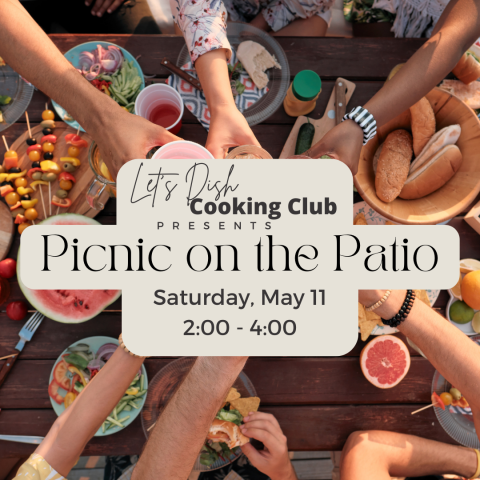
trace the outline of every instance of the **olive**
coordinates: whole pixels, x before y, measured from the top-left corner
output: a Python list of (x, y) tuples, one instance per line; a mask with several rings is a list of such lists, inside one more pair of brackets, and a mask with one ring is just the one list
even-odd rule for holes
[(51, 152), (45, 152), (43, 156), (44, 160), (52, 160), (54, 157), (53, 153)]
[(15, 219), (18, 214), (23, 215), (24, 215), (25, 211), (25, 209), (21, 207), (18, 208), (12, 211), (11, 212), (12, 217)]
[(37, 171), (32, 174), (32, 179), (35, 180), (41, 180), (42, 178), (43, 173), (39, 171)]
[(21, 169), (17, 167), (12, 167), (14, 168), (9, 169), (8, 173), (20, 173), (21, 171)]
[(33, 137), (26, 139), (26, 141), (27, 145), (31, 146), (36, 144), (36, 139)]
[(53, 130), (50, 128), (44, 128), (42, 131), (43, 135), (48, 135), (53, 133)]
[(40, 162), (38, 161), (36, 161), (32, 163), (32, 168), (40, 168)]
[(54, 173), (44, 173), (41, 178), (43, 181), (52, 182), (56, 181), (57, 177), (58, 176)]
[(62, 199), (67, 198), (68, 194), (68, 192), (62, 189), (58, 189), (56, 193), (56, 196)]
[(70, 173), (74, 172), (76, 169), (76, 168), (73, 164), (66, 162), (63, 165), (63, 170)]
[(450, 393), (455, 400), (460, 400), (462, 396), (461, 392), (457, 389), (453, 387), (450, 389)]
[(4, 186), (9, 185), (13, 187), (14, 187), (13, 182), (9, 181), (3, 181), (4, 182), (0, 183), (0, 186)]
[(5, 167), (4, 169), (3, 165), (0, 165), (0, 173), (5, 173)]
[(31, 196), (28, 194), (26, 194), (22, 196), (21, 198), (22, 202), (24, 200), (31, 200)]

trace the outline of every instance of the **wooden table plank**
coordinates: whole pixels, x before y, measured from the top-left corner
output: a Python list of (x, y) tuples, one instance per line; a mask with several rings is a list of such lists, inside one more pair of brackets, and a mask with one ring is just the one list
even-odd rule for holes
[[(358, 430), (379, 429), (411, 434), (448, 443), (455, 443), (439, 425), (434, 412), (430, 409), (415, 416), (410, 415), (415, 405), (370, 405), (368, 406), (289, 406), (268, 407), (263, 410), (275, 415), (288, 439), (289, 450), (341, 450), (349, 434)], [(45, 436), (56, 417), (54, 410), (4, 410), (0, 415), (0, 432), (4, 434), (39, 435)], [(82, 455), (125, 455), (139, 454), (145, 442), (145, 437), (141, 428), (141, 422), (139, 417), (128, 428), (105, 439), (95, 437), (87, 446)], [(9, 442), (0, 442), (0, 458), (9, 458), (17, 456), (28, 455), (33, 452), (36, 446)]]
[[(254, 357), (249, 359), (245, 368), (245, 372), (253, 383), (262, 402), (262, 406), (273, 405), (305, 405), (354, 404), (358, 405), (396, 403), (409, 404), (428, 403), (430, 399), (431, 382), (435, 371), (432, 365), (426, 360), (420, 357), (413, 358), (409, 372), (403, 381), (395, 388), (383, 390), (373, 386), (367, 381), (362, 373), (358, 357), (321, 358), (270, 358)], [(49, 377), (56, 360), (25, 360), (19, 359), (16, 363), (13, 371), (2, 387), (0, 401), (0, 409), (50, 409), (51, 405), (47, 390)], [(149, 380), (172, 360), (150, 358), (145, 363)]]

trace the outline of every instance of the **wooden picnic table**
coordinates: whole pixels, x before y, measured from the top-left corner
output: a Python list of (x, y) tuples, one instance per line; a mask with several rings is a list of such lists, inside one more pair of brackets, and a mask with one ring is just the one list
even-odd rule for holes
[[(434, 368), (413, 349), (411, 367), (405, 379), (395, 388), (386, 391), (376, 388), (365, 379), (360, 369), (359, 356), (365, 343), (359, 339), (354, 349), (343, 357), (255, 357), (248, 360), (245, 370), (255, 386), (262, 402), (261, 408), (277, 417), (287, 437), (290, 450), (340, 450), (351, 432), (366, 429), (382, 429), (413, 434), (449, 443), (453, 442), (438, 423), (432, 408), (412, 417), (411, 411), (429, 403)], [(56, 418), (47, 391), (49, 375), (56, 358), (70, 344), (83, 338), (98, 335), (118, 337), (121, 330), (121, 299), (93, 320), (79, 325), (68, 325), (46, 320), (22, 353), (7, 381), (0, 389), (0, 434), (45, 435)], [(313, 39), (277, 38), (288, 56), (292, 78), (301, 69), (314, 69), (323, 79), (323, 90), (312, 116), (317, 119), (323, 114), (336, 78), (340, 76), (357, 83), (350, 105), (362, 105), (380, 89), (388, 74), (395, 65), (406, 61), (423, 43), (423, 39), (339, 39), (333, 38)], [(183, 44), (183, 38), (173, 36), (51, 35), (52, 39), (62, 52), (83, 42), (100, 39), (118, 44), (137, 56), (145, 74), (157, 74), (153, 82), (164, 81), (169, 74), (159, 63), (164, 56), (175, 62)], [(85, 455), (140, 454), (145, 441), (139, 416), (130, 427), (109, 437), (93, 439), (86, 447)], [(294, 121), (281, 107), (265, 123), (252, 128), (264, 148), (277, 159)], [(449, 222), (461, 235), (461, 258), (480, 258), (479, 236), (466, 223), (461, 215)], [(3, 304), (0, 314), (0, 356), (8, 354), (17, 342), (21, 325), (5, 316)], [(180, 136), (204, 145), (208, 134), (190, 112), (186, 111)], [(30, 454), (35, 447), (27, 444), (0, 442), (0, 458), (18, 457)], [(36, 125), (40, 121), (46, 98), (42, 93), (36, 91), (28, 110), (31, 122)], [(97, 218), (102, 224), (115, 224), (116, 202), (111, 200)], [(172, 358), (151, 358), (145, 362), (150, 380)], [(23, 116), (20, 121), (3, 132), (10, 144), (27, 129)], [(444, 315), (448, 294), (442, 291), (434, 307)], [(16, 281), (12, 279), (11, 301), (24, 298)], [(17, 234), (9, 256), (16, 258), (19, 242)], [(356, 195), (354, 201), (362, 200)]]

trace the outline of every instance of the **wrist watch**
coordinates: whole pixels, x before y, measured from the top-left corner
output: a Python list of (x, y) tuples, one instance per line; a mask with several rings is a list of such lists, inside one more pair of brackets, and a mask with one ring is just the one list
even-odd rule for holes
[(343, 116), (342, 122), (346, 120), (352, 120), (358, 124), (363, 131), (363, 145), (365, 145), (376, 135), (377, 129), (377, 125), (374, 117), (369, 111), (362, 107), (358, 106), (348, 113)]

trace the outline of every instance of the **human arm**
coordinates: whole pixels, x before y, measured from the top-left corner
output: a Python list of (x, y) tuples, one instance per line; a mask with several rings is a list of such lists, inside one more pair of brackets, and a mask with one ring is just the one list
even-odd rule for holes
[[(463, 54), (480, 35), (480, 0), (452, 0), (445, 9), (431, 37), (408, 61), (392, 79), (387, 82), (364, 106), (374, 117), (379, 128), (400, 114), (418, 101), (440, 82), (455, 66)], [(329, 155), (342, 161), (356, 174), (363, 140), (362, 130), (351, 120), (347, 120), (328, 132), (321, 140), (304, 154), (316, 159), (323, 155)]]
[(144, 357), (133, 357), (119, 347), (101, 370), (97, 374), (69, 407), (58, 417), (47, 435), (35, 452), (43, 457), (49, 464), (53, 468), (63, 476), (67, 476), (71, 469), (76, 463), (87, 443), (93, 436), (123, 396), (144, 361)]
[(477, 470), (477, 456), (473, 449), (443, 443), (414, 436), (384, 431), (365, 431), (352, 433), (348, 439), (342, 452), (340, 471), (340, 480), (389, 480), (393, 477), (421, 477), (429, 475), (456, 474), (466, 478), (471, 478)]
[(110, 14), (123, 4), (126, 0), (85, 0), (85, 5), (88, 7), (93, 3), (91, 14), (95, 16), (102, 17), (105, 12)]
[(264, 445), (264, 450), (257, 451), (250, 442), (241, 447), (244, 454), (249, 459), (253, 466), (266, 475), (272, 480), (298, 480), (288, 454), (287, 439), (283, 433), (277, 420), (273, 415), (261, 412), (254, 412), (243, 419), (244, 423), (240, 427), (243, 434), (248, 437), (261, 441)]
[(229, 389), (240, 373), (248, 357), (198, 357), (189, 373), (171, 399), (159, 418), (150, 436), (143, 452), (132, 475), (132, 480), (154, 480), (158, 479), (179, 480), (187, 479), (198, 456), (212, 422), (223, 403)]
[[(417, 345), (436, 369), (452, 384), (461, 391), (470, 404), (476, 429), (480, 433), (480, 380), (480, 346), (471, 340), (463, 333), (435, 311), (422, 302), (416, 299), (409, 315), (397, 328)], [(392, 318), (400, 310), (406, 295), (405, 290), (393, 290), (388, 299), (374, 311), (383, 318)], [(359, 295), (359, 302), (367, 306), (372, 305), (384, 296), (385, 291), (379, 290), (360, 290)]]
[(63, 55), (17, 0), (1, 0), (0, 5), (0, 56), (16, 71), (67, 110), (94, 139), (98, 145), (111, 174), (115, 177), (123, 164), (134, 158), (145, 158), (150, 148), (179, 139), (168, 131), (124, 110), (112, 99), (85, 80)]

